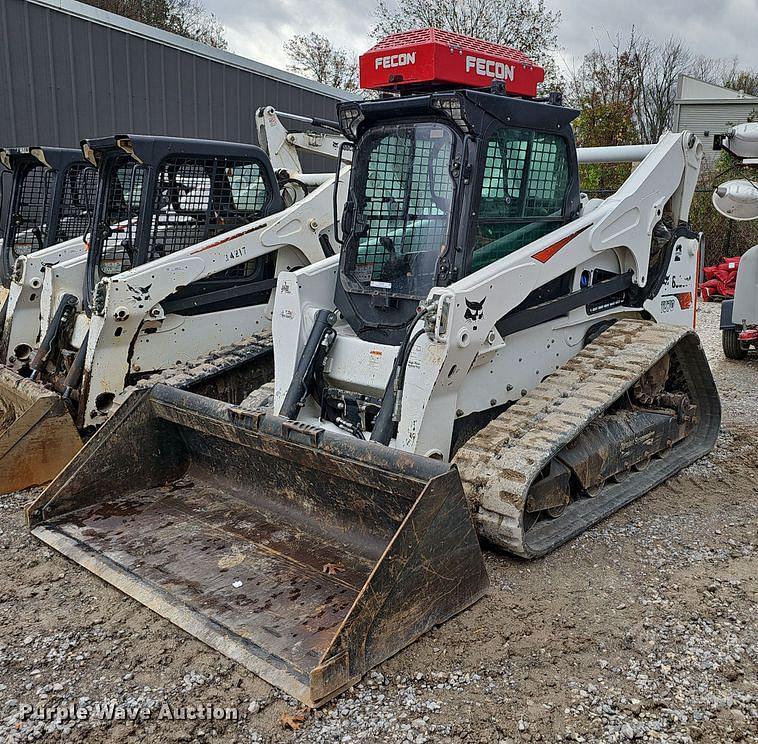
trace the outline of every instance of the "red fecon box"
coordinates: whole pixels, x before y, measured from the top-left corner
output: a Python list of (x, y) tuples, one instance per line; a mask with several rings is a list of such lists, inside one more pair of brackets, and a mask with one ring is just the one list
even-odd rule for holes
[(393, 89), (399, 87), (456, 87), (487, 88), (496, 78), (503, 81), (509, 94), (536, 97), (537, 85), (544, 80), (544, 70), (520, 51), (504, 46), (433, 28), (392, 34), (382, 40), (360, 57), (360, 84), (363, 89)]

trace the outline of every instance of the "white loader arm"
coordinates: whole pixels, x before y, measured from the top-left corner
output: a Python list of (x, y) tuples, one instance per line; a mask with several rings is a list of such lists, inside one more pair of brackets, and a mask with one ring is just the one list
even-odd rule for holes
[[(85, 281), (87, 258), (86, 253), (46, 268), (39, 308), (40, 316), (40, 337), (43, 339), (64, 295), (71, 295), (77, 299), (76, 308), (77, 316), (83, 316), (82, 309), (82, 290)], [(75, 333), (71, 340), (76, 347), (83, 337), (82, 333)], [(86, 326), (86, 315), (81, 320), (77, 317), (78, 321)]]
[[(309, 124), (318, 125), (322, 120), (278, 112), (272, 106), (257, 109), (255, 117), (259, 146), (267, 152), (275, 171), (284, 170), (291, 175), (302, 174), (303, 170), (298, 152), (303, 151), (336, 159), (341, 144), (347, 142), (341, 134), (310, 131), (290, 133), (282, 123), (279, 117), (289, 118)], [(343, 159), (349, 159), (349, 149), (343, 153)]]
[[(243, 263), (276, 252), (277, 272), (321, 261), (329, 253), (327, 246), (339, 247), (333, 242), (333, 181), (332, 177), (307, 196), (283, 211), (100, 282), (96, 288), (85, 363), (85, 379), (89, 379), (87, 415), (92, 418), (101, 415), (94, 401), (107, 401), (110, 395), (121, 390), (129, 372), (146, 372), (194, 359), (208, 350), (208, 334), (213, 334), (215, 346), (220, 347), (270, 326), (270, 310), (267, 305), (224, 311), (226, 320), (218, 323), (218, 312), (210, 320), (201, 315), (194, 315), (189, 323), (184, 316), (165, 314), (161, 303), (181, 288)], [(344, 188), (338, 191), (337, 213), (341, 214), (344, 201)], [(345, 184), (349, 177), (349, 169), (344, 168), (339, 182)], [(165, 358), (169, 349), (172, 357)]]
[(2, 337), (7, 350), (6, 362), (14, 369), (29, 359), (34, 345), (38, 342), (40, 333), (40, 305), (46, 268), (85, 254), (86, 244), (84, 238), (75, 238), (70, 240), (30, 254), (17, 258), (9, 291), (7, 312)]
[[(493, 405), (515, 400), (572, 355), (571, 345), (580, 344), (588, 327), (614, 315), (614, 300), (588, 318), (585, 307), (591, 299), (593, 268), (601, 267), (622, 279), (631, 277), (632, 285), (643, 289), (647, 284), (653, 229), (667, 211), (675, 226), (687, 220), (702, 158), (702, 145), (690, 132), (665, 134), (619, 189), (592, 211), (445, 288), (431, 290), (429, 334), (420, 338), (415, 351), (423, 361), (408, 367), (402, 421), (398, 434), (401, 445), (419, 453), (439, 449), (439, 431), (451, 431), (456, 410), (484, 410)], [(677, 238), (675, 251), (682, 269), (671, 295), (682, 295), (658, 321), (693, 326), (698, 237), (693, 233)], [(510, 315), (533, 291), (570, 272), (574, 272), (573, 297), (561, 311), (561, 321), (536, 311)], [(513, 379), (511, 390), (492, 392), (487, 385), (488, 369), (493, 369), (492, 379)], [(544, 342), (534, 342), (541, 327), (547, 328)], [(481, 377), (466, 373), (476, 365), (482, 372)], [(519, 354), (519, 340), (532, 335)], [(582, 286), (583, 275), (589, 276), (590, 286)], [(489, 365), (503, 365), (508, 371), (498, 371)], [(457, 404), (450, 405), (450, 395), (458, 398)]]

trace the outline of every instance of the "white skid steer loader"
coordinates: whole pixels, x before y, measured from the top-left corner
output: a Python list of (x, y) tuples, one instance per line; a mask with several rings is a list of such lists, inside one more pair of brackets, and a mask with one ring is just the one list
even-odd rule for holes
[[(758, 351), (758, 245), (749, 248), (742, 256), (737, 272), (734, 298), (723, 301), (721, 307), (722, 348), (727, 359), (744, 360), (751, 351)], [(722, 184), (714, 190), (712, 201), (717, 211), (729, 219), (744, 221), (758, 219), (758, 175), (756, 179), (748, 178), (735, 179)], [(753, 170), (758, 174), (758, 123), (746, 123), (734, 127), (722, 138), (721, 145), (733, 158), (736, 164)]]
[[(35, 295), (30, 304), (18, 303), (18, 288), (14, 287), (19, 265), (29, 258), (45, 252), (51, 246), (56, 246), (62, 255), (84, 251), (83, 235), (90, 222), (97, 184), (97, 173), (95, 168), (83, 158), (81, 150), (49, 147), (29, 147), (0, 149), (0, 159), (10, 176), (7, 219), (3, 221), (4, 229), (2, 246), (0, 250), (0, 277), (3, 287), (10, 290), (10, 301), (4, 306), (0, 320), (0, 363), (8, 362), (8, 349), (16, 346), (11, 328), (14, 313), (22, 336), (36, 338), (39, 332), (39, 297), (42, 284), (41, 274), (30, 289), (29, 295)], [(19, 352), (27, 354), (27, 347), (19, 345)]]
[(579, 113), (561, 105), (559, 97), (535, 98), (542, 70), (517, 51), (433, 29), (386, 38), (361, 59), (362, 86), (393, 90), (399, 95), (339, 105), (341, 129), (353, 147), (350, 180), (340, 228), (341, 254), (278, 277), (273, 319), (275, 382), (255, 391), (240, 405), (231, 405), (161, 384), (133, 395), (26, 511), (34, 535), (307, 704), (317, 706), (358, 680), (367, 670), (482, 596), (488, 585), (478, 538), (524, 557), (541, 556), (637, 497), (710, 450), (719, 431), (720, 407), (710, 370), (692, 326), (699, 238), (687, 222), (703, 149), (692, 133), (665, 134), (655, 146), (580, 152), (582, 160), (625, 159), (642, 160), (622, 187), (606, 200), (588, 200), (579, 193), (578, 156), (570, 121)]
[[(0, 451), (1, 493), (49, 481), (81, 446), (87, 436), (118, 407), (118, 397), (125, 389), (160, 373), (162, 378), (225, 400), (241, 400), (256, 372), (262, 383), (272, 375), (269, 302), (277, 270), (298, 268), (333, 253), (331, 234), (334, 210), (331, 174), (303, 174), (299, 167), (298, 148), (334, 157), (336, 135), (286, 133), (273, 109), (264, 109), (257, 115), (267, 145), (276, 151), (275, 160), (298, 170), (274, 169), (264, 150), (252, 145), (133, 135), (84, 141), (83, 151), (100, 172), (100, 185), (87, 252), (52, 264), (42, 263), (41, 322), (37, 346), (22, 356), (15, 345), (10, 367), (0, 371), (0, 401), (13, 398), (3, 435), (8, 445)], [(233, 380), (244, 374), (246, 389), (237, 389)]]

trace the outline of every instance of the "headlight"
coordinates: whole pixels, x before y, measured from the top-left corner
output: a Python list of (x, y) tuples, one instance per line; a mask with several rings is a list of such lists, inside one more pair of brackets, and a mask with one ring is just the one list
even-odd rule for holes
[(431, 99), (431, 105), (442, 112), (447, 116), (464, 132), (470, 132), (471, 130), (466, 118), (458, 96), (453, 93), (439, 93), (433, 95)]
[(341, 130), (346, 137), (353, 140), (357, 138), (358, 127), (365, 117), (360, 107), (356, 104), (341, 105), (338, 111), (338, 116)]
[(101, 316), (104, 314), (108, 280), (102, 280), (97, 283), (93, 295), (92, 309), (94, 313)]

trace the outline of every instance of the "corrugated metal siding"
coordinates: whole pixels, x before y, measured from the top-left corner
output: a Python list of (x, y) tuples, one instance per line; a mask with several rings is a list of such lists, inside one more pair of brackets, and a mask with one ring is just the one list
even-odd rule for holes
[(125, 132), (255, 142), (254, 109), (267, 104), (289, 112), (334, 118), (337, 99), (184, 50), (25, 0), (0, 0), (0, 146), (46, 145), (51, 146), (77, 146), (82, 138)]

